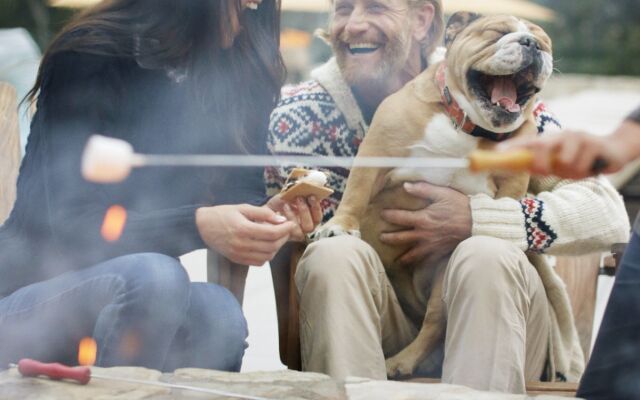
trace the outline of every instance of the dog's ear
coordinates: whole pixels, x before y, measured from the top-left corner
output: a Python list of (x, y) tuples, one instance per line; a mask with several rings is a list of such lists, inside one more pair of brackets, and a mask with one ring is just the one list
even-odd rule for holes
[(445, 32), (445, 45), (448, 49), (460, 32), (474, 21), (482, 17), (482, 15), (477, 13), (462, 11), (455, 13), (449, 18)]

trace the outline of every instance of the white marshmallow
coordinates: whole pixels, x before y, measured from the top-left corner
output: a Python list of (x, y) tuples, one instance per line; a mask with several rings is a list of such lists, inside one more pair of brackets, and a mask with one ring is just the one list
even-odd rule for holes
[(311, 184), (319, 186), (323, 186), (326, 185), (327, 181), (327, 177), (325, 173), (321, 171), (315, 170), (310, 170), (307, 175), (298, 180), (300, 181), (298, 182), (307, 182)]
[(130, 173), (134, 158), (134, 151), (132, 146), (126, 141), (98, 135), (93, 135), (88, 141), (83, 154), (82, 161), (82, 175), (86, 180), (97, 183), (115, 183), (120, 182), (126, 179)]

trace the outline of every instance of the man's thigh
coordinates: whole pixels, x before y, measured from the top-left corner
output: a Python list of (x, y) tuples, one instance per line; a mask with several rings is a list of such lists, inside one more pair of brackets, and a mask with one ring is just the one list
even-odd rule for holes
[(445, 276), (443, 298), (447, 312), (447, 327), (443, 379), (448, 382), (464, 384), (475, 388), (517, 392), (523, 392), (525, 380), (536, 380), (540, 378), (547, 358), (550, 321), (546, 292), (534, 266), (529, 262), (525, 254), (514, 245), (499, 239), (488, 237), (474, 237), (461, 243), (450, 259)]

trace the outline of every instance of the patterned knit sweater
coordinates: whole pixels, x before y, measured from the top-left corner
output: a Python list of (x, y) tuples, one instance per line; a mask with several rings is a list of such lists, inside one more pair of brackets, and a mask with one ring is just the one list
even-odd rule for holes
[[(510, 198), (494, 199), (484, 194), (469, 196), (473, 222), (472, 234), (496, 237), (510, 242), (532, 255), (534, 265), (544, 264), (544, 259), (534, 254), (575, 255), (608, 250), (612, 243), (627, 241), (630, 228), (622, 198), (604, 177), (599, 177), (576, 181), (532, 177), (528, 197), (519, 201)], [(283, 90), (282, 100), (272, 114), (268, 147), (274, 155), (310, 155), (355, 156), (368, 127), (350, 89), (342, 77), (336, 62), (333, 58), (312, 73), (312, 80)], [(554, 273), (544, 266), (538, 268), (547, 289), (549, 299), (555, 314), (554, 331), (550, 339), (552, 368), (549, 376), (578, 380), (584, 365), (564, 285)], [(330, 187), (336, 191), (332, 197), (324, 201), (325, 221), (333, 215), (345, 189), (348, 171), (344, 169), (325, 169)], [(540, 102), (535, 112), (539, 135), (559, 130), (559, 124)], [(289, 169), (276, 167), (265, 170), (267, 190), (270, 195), (276, 194), (283, 185)]]

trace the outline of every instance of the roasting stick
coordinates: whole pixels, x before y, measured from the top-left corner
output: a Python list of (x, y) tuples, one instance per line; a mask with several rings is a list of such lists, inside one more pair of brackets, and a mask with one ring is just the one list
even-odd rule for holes
[(125, 180), (134, 168), (157, 166), (222, 167), (262, 167), (278, 165), (304, 165), (308, 167), (377, 168), (468, 168), (473, 171), (501, 170), (524, 171), (530, 167), (533, 161), (533, 154), (526, 150), (517, 150), (508, 152), (474, 151), (468, 158), (372, 157), (289, 156), (285, 155), (270, 156), (262, 155), (151, 155), (135, 153), (132, 146), (127, 141), (96, 135), (90, 138), (84, 152), (82, 162), (82, 175), (89, 181), (99, 183), (116, 183)]
[(21, 375), (28, 377), (34, 377), (45, 376), (54, 380), (70, 380), (86, 386), (92, 378), (117, 382), (137, 384), (174, 389), (178, 389), (211, 394), (233, 398), (252, 400), (271, 400), (266, 398), (206, 388), (184, 385), (167, 383), (156, 381), (114, 377), (93, 373), (89, 367), (70, 367), (57, 363), (44, 363), (29, 359), (21, 359), (18, 364), (10, 364), (9, 368), (17, 368)]

